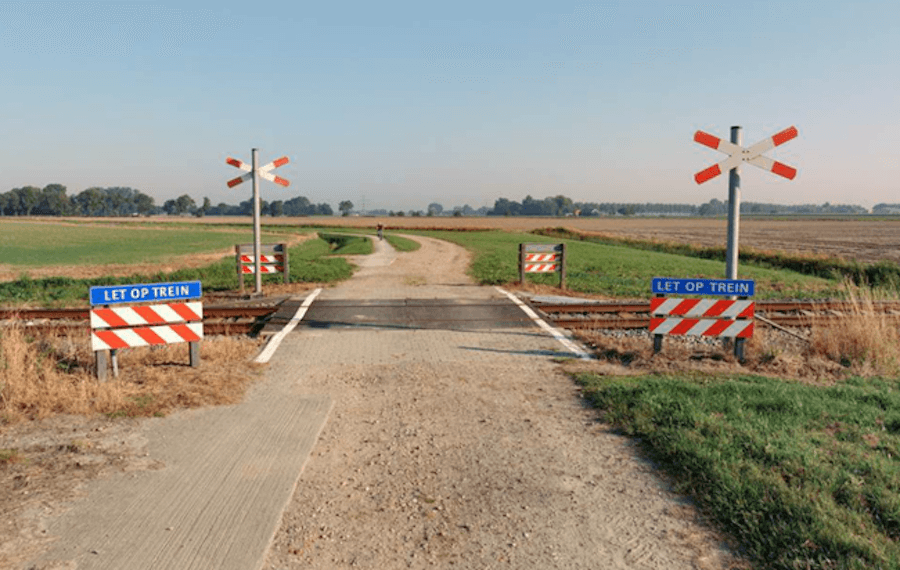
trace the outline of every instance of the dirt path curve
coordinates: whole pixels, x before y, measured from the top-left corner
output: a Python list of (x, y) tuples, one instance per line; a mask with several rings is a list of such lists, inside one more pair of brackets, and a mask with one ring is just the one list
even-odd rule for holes
[[(299, 394), (328, 394), (336, 403), (285, 513), (264, 567), (268, 570), (362, 568), (591, 568), (651, 569), (726, 568), (731, 561), (712, 534), (696, 522), (693, 509), (668, 491), (649, 465), (638, 458), (630, 440), (610, 433), (581, 402), (578, 390), (553, 359), (564, 354), (561, 344), (537, 329), (422, 330), (301, 327), (286, 339), (272, 361), (273, 370), (303, 370), (296, 389)], [(465, 274), (467, 252), (445, 242), (414, 236), (424, 246), (417, 252), (398, 254), (379, 241), (373, 256), (354, 259), (362, 267), (353, 280), (322, 293), (322, 300), (424, 299), (502, 299), (495, 288), (474, 286)]]

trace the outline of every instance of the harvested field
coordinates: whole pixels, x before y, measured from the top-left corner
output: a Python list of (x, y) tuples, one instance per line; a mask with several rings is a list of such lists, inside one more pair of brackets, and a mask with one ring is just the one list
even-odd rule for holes
[[(370, 228), (374, 231), (380, 222), (388, 229), (433, 230), (487, 230), (528, 231), (545, 228), (565, 227), (585, 232), (594, 232), (620, 237), (724, 247), (726, 243), (727, 221), (722, 218), (616, 218), (486, 217), (350, 217), (262, 217), (263, 226), (312, 226)], [(743, 217), (740, 226), (740, 246), (759, 250), (828, 257), (835, 257), (867, 263), (882, 261), (900, 262), (900, 219), (839, 218), (779, 219)], [(155, 217), (151, 218), (108, 218), (92, 220), (99, 223), (118, 224), (134, 223), (144, 225), (156, 223), (253, 225), (251, 217), (206, 217), (202, 218)], [(43, 221), (60, 222), (54, 218), (48, 218)]]
[[(703, 246), (726, 246), (727, 223), (726, 219), (688, 218), (586, 218), (512, 217), (399, 217), (379, 218), (357, 217), (309, 217), (305, 218), (264, 218), (265, 225), (304, 225), (375, 228), (381, 222), (389, 229), (452, 229), (529, 231), (549, 227), (563, 227), (630, 238), (695, 244)], [(887, 260), (900, 263), (900, 220), (847, 218), (839, 219), (767, 219), (743, 217), (740, 224), (740, 242), (742, 247), (807, 255), (831, 256), (868, 263)], [(203, 218), (202, 223), (235, 223), (235, 218)]]

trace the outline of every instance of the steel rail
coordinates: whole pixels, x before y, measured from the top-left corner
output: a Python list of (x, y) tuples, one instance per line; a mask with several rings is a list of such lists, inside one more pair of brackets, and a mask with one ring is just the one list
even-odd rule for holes
[[(821, 302), (809, 301), (756, 301), (756, 311), (767, 313), (773, 312), (830, 311), (850, 311), (865, 310), (870, 306), (875, 309), (883, 312), (896, 311), (900, 312), (900, 302), (894, 301), (877, 301), (870, 303), (856, 303), (845, 301), (825, 301)], [(647, 313), (650, 309), (650, 302), (626, 303), (604, 302), (606, 303), (548, 304), (533, 303), (533, 306), (548, 314), (557, 313), (581, 313), (594, 314), (627, 312), (638, 313)]]
[[(90, 309), (81, 308), (63, 309), (22, 309), (0, 309), (0, 320), (9, 320), (13, 319), (24, 320), (41, 320), (39, 319), (85, 321), (89, 319)], [(277, 307), (229, 306), (208, 306), (203, 308), (204, 319), (231, 318), (256, 318), (263, 317), (276, 312)]]
[[(594, 319), (588, 318), (551, 318), (552, 322), (558, 326), (573, 329), (629, 329), (648, 328), (651, 320), (647, 317), (636, 317), (630, 318), (615, 317), (611, 318), (598, 318)], [(814, 326), (824, 326), (844, 323), (849, 316), (843, 315), (767, 315), (764, 320), (786, 327), (795, 327), (808, 328)], [(888, 314), (879, 314), (878, 317), (893, 321), (900, 321), (900, 315)]]

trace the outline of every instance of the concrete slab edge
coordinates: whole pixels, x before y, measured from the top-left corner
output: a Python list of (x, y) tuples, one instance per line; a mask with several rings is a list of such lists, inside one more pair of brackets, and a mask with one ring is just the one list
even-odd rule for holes
[(567, 337), (567, 335), (561, 330), (548, 324), (542, 319), (527, 305), (515, 295), (499, 287), (495, 287), (496, 290), (506, 296), (514, 303), (518, 306), (542, 329), (552, 336), (569, 351), (575, 354), (582, 360), (591, 360), (592, 356)]
[(284, 327), (277, 333), (271, 337), (269, 341), (260, 353), (254, 360), (254, 362), (261, 363), (267, 363), (271, 358), (284, 338), (296, 327), (305, 315), (315, 298), (321, 293), (322, 289), (318, 288), (311, 293), (306, 298), (296, 313)]

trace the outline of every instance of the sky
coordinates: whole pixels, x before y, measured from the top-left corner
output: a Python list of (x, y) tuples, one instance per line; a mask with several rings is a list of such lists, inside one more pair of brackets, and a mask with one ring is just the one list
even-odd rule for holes
[(261, 199), (271, 201), (303, 195), (315, 203), (351, 200), (358, 209), (423, 210), (433, 201), (445, 206), (492, 206), (496, 199), (565, 195), (576, 201), (699, 203), (728, 198), (727, 175), (698, 186), (692, 176), (726, 156), (692, 141), (697, 129), (728, 139), (731, 126), (741, 126), (744, 147), (794, 125), (800, 136), (766, 154), (800, 171), (792, 182), (747, 164), (741, 170), (742, 201), (789, 204), (900, 204), (900, 1), (619, 2), (454, 1), (450, 2), (189, 2), (0, 2), (0, 193), (25, 185), (64, 184), (70, 196), (92, 186), (130, 186), (154, 197), (158, 205), (183, 194), (233, 204), (250, 198), (252, 185), (225, 186), (239, 171), (225, 163), (227, 156), (250, 162), (251, 148), (258, 148), (261, 165), (286, 154), (291, 162), (274, 172), (292, 182), (288, 189), (261, 181)]

